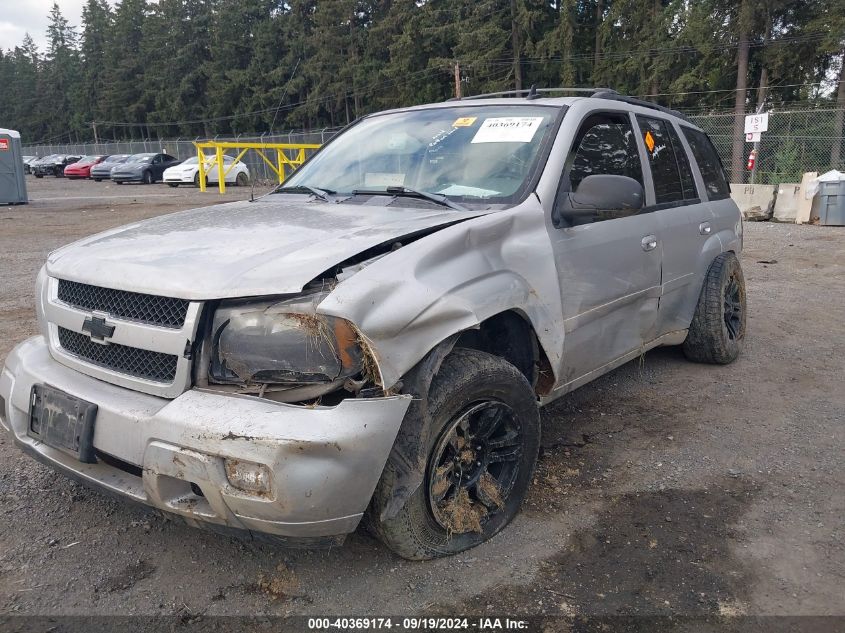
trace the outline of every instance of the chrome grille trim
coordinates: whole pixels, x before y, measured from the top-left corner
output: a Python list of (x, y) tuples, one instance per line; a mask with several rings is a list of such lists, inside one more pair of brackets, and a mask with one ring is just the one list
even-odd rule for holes
[(178, 299), (106, 288), (65, 280), (58, 280), (57, 298), (68, 305), (82, 309), (109, 314), (112, 317), (175, 329), (181, 328), (184, 324), (189, 305), (187, 300)]

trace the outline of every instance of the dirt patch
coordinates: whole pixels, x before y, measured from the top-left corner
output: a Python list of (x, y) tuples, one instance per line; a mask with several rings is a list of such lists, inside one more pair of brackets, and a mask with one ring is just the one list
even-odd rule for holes
[(144, 560), (139, 560), (134, 563), (128, 565), (119, 573), (109, 577), (102, 583), (95, 587), (95, 591), (104, 591), (110, 593), (129, 590), (137, 583), (151, 576), (156, 571), (156, 567)]
[(279, 600), (301, 596), (300, 587), (300, 583), (293, 570), (289, 569), (284, 563), (280, 563), (268, 577), (261, 573), (257, 582), (257, 587), (268, 596), (275, 600)]
[(504, 502), (501, 494), (501, 490), (497, 482), (489, 472), (484, 472), (480, 478), (477, 487), (479, 495), (484, 502), (488, 502), (498, 508), (504, 507)]
[(482, 533), (481, 519), (487, 514), (478, 504), (472, 501), (466, 488), (459, 488), (457, 493), (448, 498), (445, 503), (441, 506), (440, 510), (447, 532), (459, 534), (471, 532)]
[(730, 544), (737, 539), (734, 528), (759, 489), (752, 480), (729, 477), (705, 488), (693, 490), (668, 490), (651, 493), (635, 492), (612, 498), (597, 518), (595, 528), (577, 532), (560, 552), (546, 561), (534, 579), (525, 585), (496, 586), (463, 602), (442, 608), (443, 613), (484, 613), (488, 604), (495, 604), (496, 612), (523, 615), (565, 615), (582, 614), (637, 615), (704, 614), (723, 615), (739, 613), (752, 577), (746, 566), (735, 557)]

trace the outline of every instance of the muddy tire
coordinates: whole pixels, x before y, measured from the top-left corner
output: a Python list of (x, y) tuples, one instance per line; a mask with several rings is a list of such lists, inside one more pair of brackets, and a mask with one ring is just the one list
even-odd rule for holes
[(746, 299), (744, 278), (739, 261), (733, 252), (725, 252), (715, 258), (707, 272), (688, 335), (683, 345), (683, 351), (687, 358), (696, 362), (719, 364), (727, 364), (733, 362), (739, 355), (743, 347), (746, 333)]
[[(428, 414), (424, 419), (420, 443), (425, 442), (426, 465), (422, 484), (412, 493), (394, 516), (383, 519), (383, 510), (397, 493), (396, 466), (389, 460), (372, 499), (367, 515), (367, 524), (372, 532), (394, 552), (407, 559), (424, 560), (458, 553), (486, 541), (506, 526), (519, 510), (533, 475), (540, 443), (540, 421), (536, 397), (528, 381), (514, 366), (495, 356), (478, 351), (458, 348), (446, 357), (431, 384), (428, 396)], [(409, 431), (403, 423), (397, 442)]]

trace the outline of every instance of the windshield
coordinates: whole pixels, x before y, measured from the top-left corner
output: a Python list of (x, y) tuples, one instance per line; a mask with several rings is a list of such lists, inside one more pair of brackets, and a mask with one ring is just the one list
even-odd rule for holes
[(119, 163), (126, 162), (130, 157), (130, 155), (111, 155), (105, 159), (104, 163)]
[(285, 188), (315, 187), (324, 191), (349, 194), (357, 190), (386, 192), (389, 187), (405, 187), (468, 201), (510, 201), (525, 189), (543, 143), (549, 135), (558, 108), (545, 106), (497, 106), (483, 105), (416, 110), (375, 116), (363, 120), (340, 135), (298, 170), (285, 184)]
[(152, 160), (155, 155), (153, 154), (136, 154), (129, 157), (126, 162), (131, 163), (148, 163)]
[[(199, 156), (193, 156), (181, 162), (181, 165), (197, 165), (199, 160)], [(216, 160), (215, 156), (204, 156), (204, 163), (210, 164)], [(228, 164), (233, 162), (233, 157), (229, 155), (224, 155), (223, 159), (224, 164)]]
[(97, 156), (84, 156), (75, 163), (80, 166), (87, 165), (95, 163), (101, 157)]

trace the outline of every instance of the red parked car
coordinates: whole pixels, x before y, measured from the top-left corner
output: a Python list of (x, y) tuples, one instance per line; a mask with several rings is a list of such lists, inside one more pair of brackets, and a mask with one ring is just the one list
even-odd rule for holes
[(104, 155), (93, 155), (91, 156), (83, 156), (80, 160), (65, 167), (64, 172), (65, 177), (71, 179), (90, 178), (90, 171), (93, 166), (102, 162), (108, 157)]

